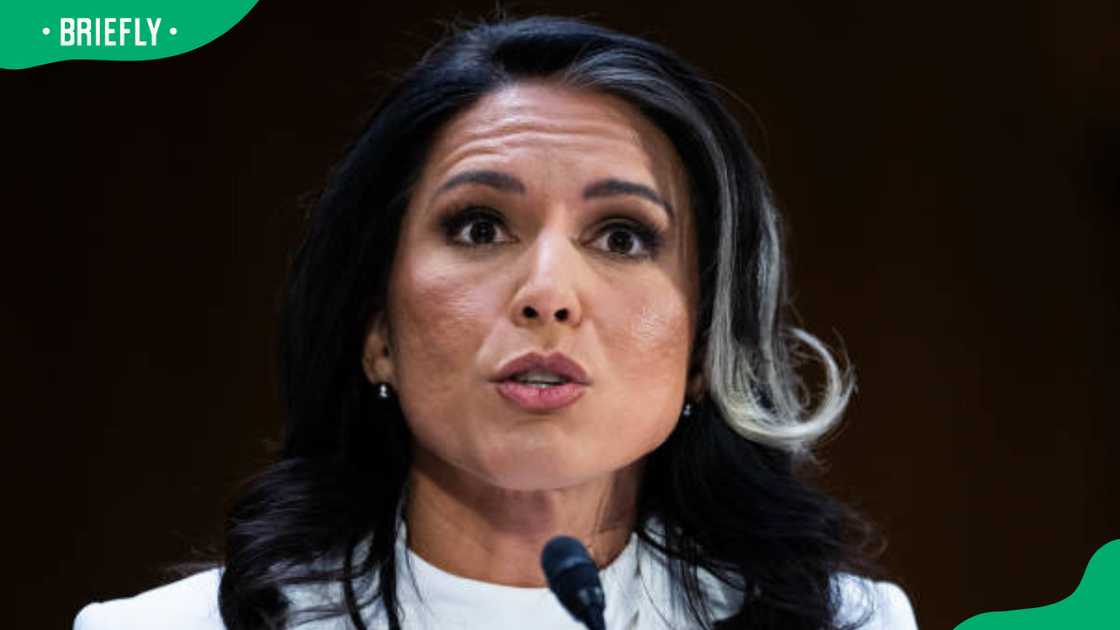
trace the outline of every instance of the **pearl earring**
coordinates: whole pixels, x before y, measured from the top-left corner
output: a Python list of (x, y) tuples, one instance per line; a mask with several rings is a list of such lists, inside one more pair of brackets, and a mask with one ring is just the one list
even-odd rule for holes
[(389, 385), (383, 382), (378, 384), (378, 398), (382, 400), (387, 400), (391, 398), (391, 395)]
[(682, 410), (682, 417), (690, 417), (692, 412), (692, 407), (690, 402), (686, 402)]

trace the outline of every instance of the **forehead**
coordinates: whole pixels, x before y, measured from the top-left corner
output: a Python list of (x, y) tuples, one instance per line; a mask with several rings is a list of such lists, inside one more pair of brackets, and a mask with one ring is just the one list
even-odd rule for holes
[(589, 177), (627, 176), (651, 181), (676, 205), (684, 207), (684, 170), (670, 140), (632, 105), (619, 97), (598, 92), (541, 81), (515, 83), (483, 96), (478, 102), (451, 120), (437, 136), (428, 157), (424, 179), (440, 177), (468, 164), (482, 162), (506, 163), (511, 169), (525, 164), (518, 159), (528, 156), (547, 157), (569, 166), (575, 163)]

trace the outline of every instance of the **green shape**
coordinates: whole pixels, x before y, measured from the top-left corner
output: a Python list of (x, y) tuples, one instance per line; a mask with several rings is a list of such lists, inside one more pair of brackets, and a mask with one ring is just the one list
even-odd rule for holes
[(957, 626), (955, 630), (1049, 630), (1053, 629), (1090, 630), (1117, 630), (1120, 626), (1120, 543), (1120, 539), (1105, 544), (1091, 557), (1081, 582), (1071, 595), (1053, 604), (1021, 610), (984, 613), (970, 618)]
[(22, 69), (59, 61), (80, 59), (89, 60), (136, 61), (164, 58), (189, 52), (214, 40), (236, 25), (258, 0), (0, 0), (0, 69)]

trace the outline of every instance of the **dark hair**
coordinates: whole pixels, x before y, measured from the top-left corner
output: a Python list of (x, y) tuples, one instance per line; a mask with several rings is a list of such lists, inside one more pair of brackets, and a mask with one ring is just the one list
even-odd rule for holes
[[(295, 257), (287, 285), (280, 335), (281, 393), (288, 413), (281, 458), (246, 486), (229, 513), (219, 608), (229, 629), (281, 627), (294, 615), (281, 589), (286, 585), (331, 582), (344, 592), (338, 607), (308, 612), (348, 615), (355, 627), (366, 628), (359, 610), (379, 597), (392, 629), (398, 629), (395, 548), (410, 461), (410, 432), (398, 406), (379, 404), (361, 368), (362, 343), (372, 316), (382, 311), (402, 216), (434, 135), (452, 118), (489, 92), (519, 80), (542, 79), (616, 95), (635, 106), (667, 135), (687, 167), (698, 235), (701, 297), (692, 370), (704, 370), (708, 392), (648, 459), (638, 505), (638, 535), (667, 556), (699, 627), (710, 627), (707, 602), (698, 580), (698, 569), (708, 570), (745, 594), (743, 608), (720, 628), (832, 629), (839, 602), (832, 578), (839, 571), (867, 573), (871, 566), (861, 546), (871, 531), (853, 511), (810, 484), (804, 474), (817, 466), (807, 447), (836, 423), (852, 388), (814, 337), (789, 326), (779, 217), (759, 165), (738, 126), (709, 83), (695, 69), (661, 46), (576, 20), (540, 17), (487, 23), (452, 32), (397, 82), (373, 113), (370, 122), (332, 174), (311, 215), (308, 232)], [(806, 419), (790, 350), (798, 340), (818, 351), (829, 376), (826, 400)], [(651, 531), (650, 522), (660, 522), (662, 534)], [(359, 596), (376, 580), (366, 602)]]

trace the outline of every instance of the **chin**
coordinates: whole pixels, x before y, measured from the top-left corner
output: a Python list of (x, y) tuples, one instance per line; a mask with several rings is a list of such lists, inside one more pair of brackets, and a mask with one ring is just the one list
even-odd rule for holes
[(588, 452), (578, 454), (559, 452), (550, 453), (535, 450), (487, 462), (484, 475), (489, 483), (497, 487), (512, 491), (529, 491), (552, 490), (575, 486), (609, 476), (626, 467), (629, 461), (622, 461), (615, 465), (605, 461), (602, 457)]

